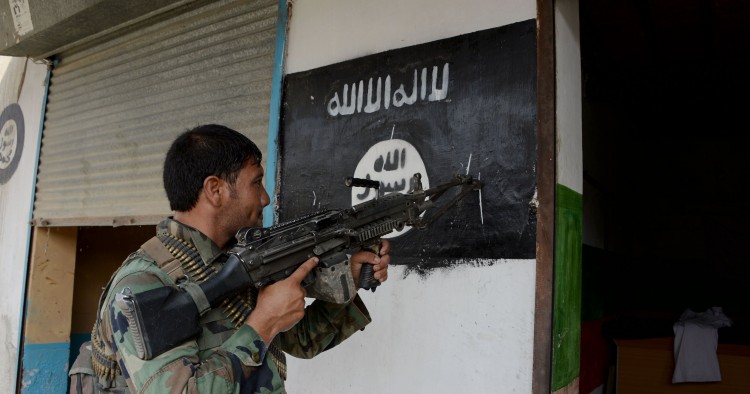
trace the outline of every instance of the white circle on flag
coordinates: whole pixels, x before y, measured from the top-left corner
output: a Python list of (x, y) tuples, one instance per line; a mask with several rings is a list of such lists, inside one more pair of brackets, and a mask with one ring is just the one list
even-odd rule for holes
[[(380, 182), (380, 196), (396, 192), (406, 194), (414, 189), (413, 175), (420, 172), (423, 189), (429, 189), (429, 180), (424, 162), (415, 147), (407, 141), (399, 139), (392, 139), (379, 142), (370, 148), (360, 160), (354, 172), (354, 177), (373, 180)], [(352, 187), (351, 202), (355, 205), (374, 199), (379, 191), (361, 187)], [(404, 234), (412, 228), (406, 225), (401, 231), (394, 231), (382, 238), (394, 238)]]

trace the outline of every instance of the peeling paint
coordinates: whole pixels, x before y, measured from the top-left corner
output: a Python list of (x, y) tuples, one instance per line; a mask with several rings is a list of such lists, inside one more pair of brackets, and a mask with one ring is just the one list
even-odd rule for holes
[(24, 394), (34, 394), (65, 393), (67, 388), (63, 384), (61, 388), (61, 382), (66, 382), (69, 365), (70, 343), (50, 343), (48, 344), (28, 344), (24, 345), (23, 354), (23, 371), (21, 383), (21, 388)]

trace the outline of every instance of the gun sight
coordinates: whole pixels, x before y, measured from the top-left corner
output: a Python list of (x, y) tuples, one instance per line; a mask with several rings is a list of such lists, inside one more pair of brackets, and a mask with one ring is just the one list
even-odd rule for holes
[(381, 183), (378, 181), (368, 179), (349, 177), (345, 177), (344, 182), (347, 187), (361, 187), (379, 189)]

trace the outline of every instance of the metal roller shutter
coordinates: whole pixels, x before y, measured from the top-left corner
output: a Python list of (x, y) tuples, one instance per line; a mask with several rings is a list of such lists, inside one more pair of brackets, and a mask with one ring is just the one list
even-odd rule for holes
[(40, 161), (33, 224), (40, 226), (70, 226), (152, 224), (170, 212), (161, 181), (164, 154), (175, 136), (188, 128), (207, 123), (224, 124), (248, 135), (262, 150), (266, 148), (278, 1), (220, 1), (130, 32), (108, 41), (87, 48), (62, 53), (51, 77)]

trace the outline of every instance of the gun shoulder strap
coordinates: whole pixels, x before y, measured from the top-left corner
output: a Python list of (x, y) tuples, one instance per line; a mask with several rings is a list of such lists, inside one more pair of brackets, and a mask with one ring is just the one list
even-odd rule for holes
[[(186, 277), (186, 274), (182, 267), (182, 261), (176, 258), (172, 253), (156, 235), (141, 246), (142, 250), (155, 261), (158, 266), (176, 283), (180, 279)], [(224, 315), (235, 317), (234, 322), (238, 326), (244, 322), (247, 316), (254, 307), (255, 300), (241, 308), (247, 314), (237, 313), (236, 309), (238, 305), (242, 305), (248, 302), (242, 297), (244, 296), (237, 294), (232, 301), (225, 305), (223, 312), (218, 312), (213, 313), (209, 311), (202, 316), (201, 321), (204, 323), (223, 318)], [(199, 347), (203, 350), (221, 345), (235, 331), (226, 331), (226, 332), (210, 335), (204, 335), (198, 338)], [(282, 379), (286, 380), (287, 375), (285, 354), (273, 343), (269, 347), (269, 351)], [(197, 298), (191, 294), (199, 307), (201, 310), (201, 304)], [(203, 312), (208, 311), (204, 307)]]
[(182, 262), (172, 254), (157, 236), (154, 236), (141, 246), (144, 252), (155, 261), (159, 268), (163, 270), (176, 284), (179, 279), (185, 278), (185, 273), (182, 267)]

